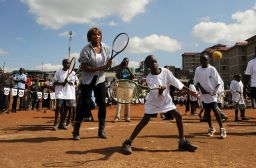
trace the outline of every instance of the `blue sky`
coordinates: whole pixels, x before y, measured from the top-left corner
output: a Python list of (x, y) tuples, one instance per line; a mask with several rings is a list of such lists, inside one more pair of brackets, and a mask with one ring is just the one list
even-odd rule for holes
[(81, 50), (87, 42), (85, 36), (89, 28), (96, 26), (103, 30), (103, 42), (111, 46), (113, 38), (120, 32), (125, 32), (129, 34), (130, 38), (130, 42), (128, 47), (122, 55), (116, 57), (115, 64), (119, 63), (123, 57), (129, 57), (132, 66), (137, 66), (139, 61), (143, 60), (147, 55), (152, 54), (156, 55), (161, 66), (168, 65), (173, 65), (177, 67), (181, 67), (182, 61), (181, 55), (185, 52), (200, 52), (207, 47), (220, 43), (230, 46), (234, 45), (237, 41), (243, 41), (256, 34), (256, 0), (145, 0), (0, 0), (0, 67), (5, 63), (5, 69), (9, 71), (23, 67), (26, 69), (41, 70), (43, 65), (43, 70), (55, 70), (61, 68), (61, 60), (68, 57), (69, 38), (68, 34), (69, 30), (73, 32), (71, 45), (71, 56), (78, 57)]

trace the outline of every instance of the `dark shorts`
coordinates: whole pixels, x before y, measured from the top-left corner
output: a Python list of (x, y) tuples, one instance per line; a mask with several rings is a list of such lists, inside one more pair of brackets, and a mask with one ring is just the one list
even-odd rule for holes
[(57, 104), (62, 106), (63, 105), (69, 107), (75, 107), (76, 105), (76, 100), (68, 99), (69, 100), (65, 99), (56, 99), (56, 102)]
[(251, 94), (250, 92), (251, 98), (256, 99), (256, 87), (251, 87), (251, 92), (250, 90)]
[(212, 111), (210, 110), (218, 108), (218, 103), (216, 102), (208, 103), (204, 103), (203, 101), (203, 108), (207, 111)]
[(245, 110), (245, 105), (243, 104), (237, 104), (234, 106), (235, 110)]
[[(177, 109), (174, 109), (166, 112), (164, 112), (164, 115), (168, 118), (174, 116), (171, 114), (175, 111), (177, 111)], [(148, 116), (152, 118), (156, 118), (158, 114), (159, 113), (154, 113), (156, 114), (144, 114), (144, 116)]]

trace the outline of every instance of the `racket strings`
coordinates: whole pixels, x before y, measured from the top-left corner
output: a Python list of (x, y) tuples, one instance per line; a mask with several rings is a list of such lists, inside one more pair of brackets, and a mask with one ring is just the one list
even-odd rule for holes
[(113, 84), (110, 91), (111, 93), (112, 98), (116, 101), (120, 103), (126, 104), (131, 103), (136, 101), (138, 97), (138, 88), (134, 83), (130, 82), (117, 82)]
[(129, 39), (128, 35), (124, 34), (119, 34), (121, 35), (117, 36), (113, 43), (112, 49), (116, 52), (119, 52), (125, 49), (129, 41)]

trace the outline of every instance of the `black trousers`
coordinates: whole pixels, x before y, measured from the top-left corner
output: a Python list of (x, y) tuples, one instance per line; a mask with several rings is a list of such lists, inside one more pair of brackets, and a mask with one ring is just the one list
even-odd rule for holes
[[(18, 98), (20, 99), (19, 110), (24, 110), (24, 106), (25, 108), (24, 103), (24, 101), (25, 93), (23, 97), (19, 97), (18, 93), (16, 96), (13, 96), (13, 100), (12, 109), (13, 112), (16, 112), (17, 108), (17, 104)], [(19, 88), (18, 91), (19, 93)]]
[(193, 114), (193, 116), (196, 112), (197, 105), (197, 101), (191, 101), (190, 99), (191, 110), (191, 114)]
[(97, 79), (96, 75), (88, 86), (86, 83), (85, 85), (81, 84), (81, 93), (79, 96), (78, 105), (77, 103), (76, 117), (75, 121), (78, 122), (82, 122), (83, 118), (86, 114), (85, 113), (90, 111), (90, 101), (88, 101), (88, 99), (91, 95), (91, 91), (93, 90), (94, 91), (94, 95), (96, 99), (96, 103), (98, 107), (98, 117), (99, 121), (105, 120), (106, 116), (106, 106), (105, 102), (106, 94), (106, 87), (105, 82), (95, 85)]
[(2, 89), (0, 87), (0, 112), (2, 112), (4, 104), (3, 101), (4, 97), (4, 93)]

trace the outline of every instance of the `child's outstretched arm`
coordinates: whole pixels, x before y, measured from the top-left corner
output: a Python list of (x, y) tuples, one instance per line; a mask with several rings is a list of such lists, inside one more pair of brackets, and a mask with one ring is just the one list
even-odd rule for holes
[(188, 88), (186, 86), (182, 86), (184, 87), (180, 90), (183, 90), (187, 92), (189, 94), (195, 97), (199, 97), (197, 93), (193, 91), (192, 91)]

